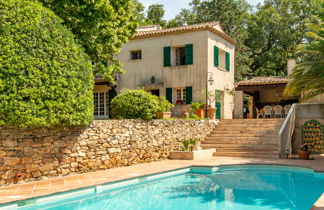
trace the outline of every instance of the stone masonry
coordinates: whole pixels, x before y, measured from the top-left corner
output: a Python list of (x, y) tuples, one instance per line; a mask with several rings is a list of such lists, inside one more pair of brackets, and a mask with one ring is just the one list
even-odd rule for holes
[(0, 185), (16, 183), (23, 181), (37, 180), (49, 177), (67, 175), (107, 169), (111, 168), (161, 160), (168, 158), (170, 152), (180, 150), (181, 140), (192, 137), (197, 138), (201, 141), (215, 126), (215, 122), (195, 120), (152, 120), (148, 121), (138, 120), (107, 120), (105, 121), (94, 121), (88, 128), (70, 128), (50, 129), (46, 128), (27, 130), (29, 129), (16, 129), (4, 127), (0, 127)]

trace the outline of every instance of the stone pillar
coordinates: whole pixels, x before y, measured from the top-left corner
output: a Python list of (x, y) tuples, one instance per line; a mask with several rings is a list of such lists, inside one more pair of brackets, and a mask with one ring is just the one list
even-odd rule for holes
[(243, 119), (243, 91), (235, 91), (234, 96), (234, 119)]

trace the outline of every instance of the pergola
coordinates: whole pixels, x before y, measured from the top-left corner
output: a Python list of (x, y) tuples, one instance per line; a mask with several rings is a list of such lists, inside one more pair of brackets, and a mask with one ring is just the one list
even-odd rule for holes
[[(249, 96), (249, 102), (248, 107), (249, 113), (249, 118), (255, 118), (257, 113), (256, 112), (257, 109), (260, 109), (267, 105), (272, 105), (270, 106), (279, 105), (284, 105), (291, 104), (298, 101), (298, 97), (287, 98), (283, 98), (283, 93), (286, 86), (288, 82), (288, 77), (283, 77), (274, 76), (270, 77), (255, 77), (249, 80), (242, 81), (235, 84), (236, 95), (245, 95)], [(243, 112), (243, 96), (238, 98), (240, 98), (242, 105), (242, 110), (236, 108), (236, 112)], [(237, 106), (239, 106), (240, 101), (236, 100)]]

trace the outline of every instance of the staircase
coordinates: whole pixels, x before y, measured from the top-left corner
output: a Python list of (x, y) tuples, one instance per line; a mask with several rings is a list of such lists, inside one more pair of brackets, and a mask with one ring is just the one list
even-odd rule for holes
[(278, 132), (283, 122), (283, 119), (233, 119), (231, 120), (221, 120), (220, 124), (208, 135), (202, 143), (201, 146), (204, 149), (212, 148), (216, 148), (216, 153), (215, 151), (214, 156), (227, 156), (246, 157), (269, 158), (279, 158)]

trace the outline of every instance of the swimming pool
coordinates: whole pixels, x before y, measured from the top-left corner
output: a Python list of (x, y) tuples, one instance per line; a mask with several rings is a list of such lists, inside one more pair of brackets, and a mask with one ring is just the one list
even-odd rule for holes
[(175, 209), (179, 210), (183, 209), (187, 210), (192, 209), (250, 209), (310, 209), (314, 203), (324, 191), (324, 173), (316, 173), (311, 170), (297, 167), (274, 166), (258, 165), (236, 165), (234, 166), (206, 167), (194, 167), (148, 176), (137, 178), (79, 190), (66, 193), (19, 202), (6, 206), (5, 208), (16, 208), (24, 210), (49, 209), (57, 210), (92, 209), (98, 210), (105, 209), (146, 209), (150, 210), (161, 209)]

